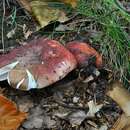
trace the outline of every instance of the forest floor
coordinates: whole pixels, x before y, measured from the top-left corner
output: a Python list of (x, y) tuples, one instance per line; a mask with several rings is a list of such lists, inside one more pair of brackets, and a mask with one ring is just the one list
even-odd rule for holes
[[(100, 71), (100, 76), (90, 82), (85, 83), (81, 82), (77, 79), (73, 78), (75, 73), (75, 72), (70, 73), (67, 77), (59, 82), (48, 87), (43, 89), (38, 90), (34, 90), (26, 92), (14, 89), (5, 82), (0, 82), (0, 87), (4, 90), (4, 94), (10, 99), (15, 102), (20, 110), (29, 113), (27, 120), (22, 124), (19, 130), (109, 130), (113, 125), (120, 115), (121, 115), (122, 111), (118, 105), (108, 97), (106, 96), (106, 92), (108, 89), (108, 79), (109, 75), (108, 71), (113, 72), (111, 62), (108, 62), (109, 57), (103, 57), (105, 62), (104, 69)], [(102, 32), (93, 30), (93, 25), (88, 24), (89, 20), (85, 20), (85, 16), (75, 15), (73, 19), (66, 23), (68, 29), (73, 25), (75, 29), (61, 31), (63, 28), (59, 27), (60, 23), (59, 22), (53, 23), (49, 25), (43, 29), (43, 28), (36, 32), (36, 23), (29, 14), (24, 11), (18, 4), (18, 3), (10, 0), (9, 3), (5, 2), (3, 6), (3, 1), (0, 1), (0, 19), (0, 37), (0, 53), (7, 53), (12, 50), (12, 49), (25, 44), (28, 41), (38, 38), (42, 36), (57, 40), (64, 44), (69, 41), (78, 40), (91, 43), (93, 38), (97, 37), (97, 41)], [(97, 51), (101, 52), (101, 46), (98, 44), (91, 44)], [(115, 75), (120, 78), (120, 73), (116, 70), (117, 71), (113, 74), (115, 79)], [(89, 108), (96, 109), (97, 112), (92, 111), (90, 112)], [(56, 31), (59, 29), (60, 31)]]

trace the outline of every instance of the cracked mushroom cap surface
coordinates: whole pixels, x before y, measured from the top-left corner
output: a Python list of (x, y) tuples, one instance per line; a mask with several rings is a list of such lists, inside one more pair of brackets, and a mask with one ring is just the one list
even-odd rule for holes
[(70, 43), (66, 44), (67, 49), (70, 50), (70, 51), (75, 57), (79, 65), (83, 65), (90, 60), (91, 60), (91, 58), (95, 57), (95, 66), (98, 68), (102, 67), (102, 56), (92, 47), (88, 44), (83, 42), (75, 41), (71, 41), (73, 42), (68, 42)]
[(63, 78), (77, 66), (77, 62), (73, 54), (62, 45), (58, 42), (54, 40), (45, 39), (43, 38), (39, 38), (41, 39), (34, 40), (29, 43), (26, 45), (12, 50), (10, 53), (0, 56), (0, 79), (1, 81), (7, 79), (9, 84), (13, 87), (18, 89), (25, 90), (29, 90), (33, 88), (43, 88), (50, 85)]

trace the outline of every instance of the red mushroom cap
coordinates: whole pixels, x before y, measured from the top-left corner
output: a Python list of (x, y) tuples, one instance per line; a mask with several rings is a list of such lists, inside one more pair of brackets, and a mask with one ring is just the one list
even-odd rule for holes
[(90, 60), (88, 59), (95, 56), (96, 60), (96, 64), (95, 62), (96, 67), (101, 67), (102, 65), (102, 56), (93, 48), (88, 44), (83, 42), (73, 41), (71, 43), (70, 41), (67, 45), (66, 43), (66, 46), (75, 57), (78, 63), (78, 64), (82, 65), (83, 64), (87, 61)]
[[(52, 84), (59, 80), (63, 78), (71, 71), (77, 66), (77, 62), (74, 56), (62, 45), (56, 41), (54, 40), (50, 40), (42, 38), (39, 38), (41, 39), (31, 41), (31, 42), (26, 45), (13, 50), (9, 53), (0, 57), (0, 71), (1, 73), (2, 71), (4, 75), (0, 75), (0, 77), (4, 76), (7, 77), (8, 81), (10, 84), (18, 89), (27, 90), (29, 90), (33, 88), (42, 88)], [(5, 73), (4, 74), (3, 69), (7, 71), (7, 73)], [(8, 72), (8, 76), (7, 75)]]

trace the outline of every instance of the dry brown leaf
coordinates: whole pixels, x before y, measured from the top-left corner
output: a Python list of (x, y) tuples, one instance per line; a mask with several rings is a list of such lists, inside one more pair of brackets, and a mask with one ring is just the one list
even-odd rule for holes
[(17, 0), (17, 2), (29, 12), (32, 12), (31, 7), (29, 1), (30, 0)]
[(71, 7), (76, 7), (77, 5), (77, 0), (60, 0), (65, 3), (70, 4), (73, 6)]
[(40, 1), (42, 0), (35, 0), (30, 3), (32, 10), (33, 13), (39, 23), (41, 27), (45, 27), (47, 25), (52, 21), (56, 21), (63, 22), (67, 21), (68, 19), (63, 11), (64, 10), (61, 10), (57, 8), (52, 7), (48, 6), (51, 4), (53, 5), (56, 3), (54, 2), (47, 2), (44, 0)]
[(113, 99), (121, 108), (126, 115), (126, 116), (130, 116), (130, 93), (126, 90), (128, 89), (124, 89), (126, 88), (122, 85), (123, 84), (117, 81), (113, 83), (109, 86), (112, 88), (112, 89), (107, 92), (107, 95)]
[(110, 97), (120, 106), (124, 113), (122, 114), (120, 118), (116, 121), (111, 130), (130, 130), (130, 94), (124, 86), (119, 82), (117, 81), (111, 84), (110, 85), (109, 87), (111, 88), (107, 93), (108, 96)]
[[(73, 7), (76, 7), (77, 3), (77, 0), (54, 0), (56, 1), (48, 0), (17, 0), (23, 8), (24, 8), (32, 14), (33, 14), (36, 19), (40, 25), (40, 27), (44, 27), (48, 25), (51, 21), (55, 21), (64, 22), (68, 20), (68, 18), (67, 18), (65, 13), (64, 10), (62, 10), (58, 8), (57, 9), (57, 4), (61, 4), (65, 3), (69, 4)], [(56, 8), (55, 6), (56, 4)]]
[(128, 117), (124, 114), (123, 113), (115, 123), (111, 129), (112, 130), (130, 130), (130, 117)]
[(0, 96), (0, 130), (15, 130), (20, 126), (24, 119), (26, 119), (27, 115), (27, 113), (21, 112), (18, 110), (17, 109), (16, 105), (5, 97), (1, 95)]

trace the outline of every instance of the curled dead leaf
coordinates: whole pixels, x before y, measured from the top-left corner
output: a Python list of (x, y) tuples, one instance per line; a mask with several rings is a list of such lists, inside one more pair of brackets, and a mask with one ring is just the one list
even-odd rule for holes
[(18, 110), (15, 104), (15, 103), (12, 102), (5, 97), (1, 95), (0, 96), (0, 130), (16, 130), (27, 117), (27, 113), (21, 112)]
[(108, 86), (111, 88), (107, 93), (108, 96), (110, 97), (120, 106), (124, 113), (121, 115), (114, 125), (111, 130), (130, 130), (130, 93), (125, 88), (122, 83), (121, 83), (117, 81), (114, 82)]
[(107, 95), (113, 99), (121, 108), (126, 115), (129, 116), (130, 116), (130, 94), (127, 90), (126, 88), (125, 90), (125, 88), (122, 83), (121, 83), (117, 81), (113, 82), (112, 85), (111, 83), (109, 87), (111, 88), (107, 93)]

